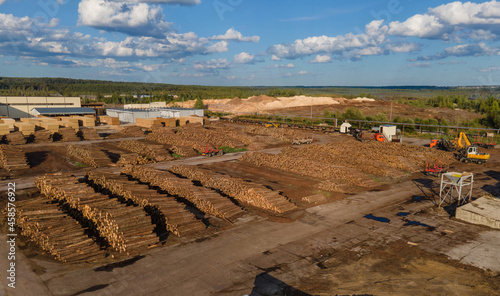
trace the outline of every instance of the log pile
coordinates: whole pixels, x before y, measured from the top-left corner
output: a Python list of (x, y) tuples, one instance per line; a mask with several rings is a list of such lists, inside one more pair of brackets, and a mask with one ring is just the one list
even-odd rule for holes
[(110, 135), (109, 138), (113, 138), (115, 139), (127, 137), (143, 137), (146, 135), (145, 134), (142, 128), (138, 126), (127, 126), (119, 132), (115, 134)]
[(146, 139), (153, 142), (161, 144), (170, 145), (172, 151), (177, 154), (184, 156), (192, 156), (195, 152), (193, 149), (197, 148), (200, 149), (202, 148), (192, 139), (187, 139), (176, 133), (170, 128), (154, 128), (152, 133), (147, 135)]
[(302, 139), (308, 137), (304, 133), (296, 130), (283, 128), (268, 128), (261, 126), (257, 126), (253, 125), (251, 126), (246, 126), (244, 130), (245, 133), (259, 135), (267, 136), (271, 136), (277, 139), (285, 142), (292, 143), (294, 139)]
[(149, 158), (139, 155), (136, 153), (121, 153), (120, 156), (119, 160), (117, 161), (116, 165), (121, 167), (129, 165), (134, 165), (139, 164), (137, 165), (152, 163), (154, 162)]
[(45, 198), (36, 198), (16, 202), (17, 210), (17, 225), (21, 230), (20, 234), (25, 237), (58, 260), (67, 263), (77, 263), (92, 262), (104, 258), (106, 254), (95, 241), (86, 234), (84, 229), (77, 221), (70, 217), (58, 208), (56, 204), (50, 203)]
[(80, 131), (81, 133), (82, 138), (85, 140), (101, 140), (102, 138), (97, 132), (96, 130), (92, 128), (93, 129), (83, 129)]
[(225, 194), (243, 203), (266, 210), (278, 213), (284, 213), (298, 208), (283, 196), (278, 193), (258, 184), (251, 184), (239, 178), (235, 178), (225, 175), (218, 174), (211, 171), (194, 166), (177, 165), (170, 168), (169, 170), (174, 173), (199, 182), (206, 187), (213, 188), (219, 190)]
[(176, 201), (173, 197), (159, 193), (155, 190), (150, 189), (148, 185), (143, 184), (133, 181), (129, 181), (126, 176), (114, 174), (109, 172), (89, 172), (87, 178), (96, 184), (106, 189), (115, 194), (135, 203), (144, 208), (157, 224), (164, 226), (168, 231), (179, 237), (184, 236), (201, 231), (205, 228), (203, 223), (197, 220), (195, 216), (186, 209), (184, 205)]
[(8, 144), (13, 145), (23, 145), (27, 142), (25, 137), (21, 132), (17, 131), (16, 132), (12, 132), (6, 135), (5, 136), (5, 140)]
[(84, 217), (92, 222), (95, 231), (113, 248), (119, 252), (125, 252), (129, 255), (138, 253), (158, 243), (159, 241), (158, 237), (153, 233), (154, 227), (151, 220), (141, 207), (127, 206), (114, 199), (110, 199), (110, 197), (96, 192), (90, 187), (83, 183), (79, 183), (77, 177), (58, 175), (46, 175), (35, 180), (35, 184), (41, 192), (47, 197), (65, 203), (74, 210), (78, 211)]
[(17, 147), (5, 145), (0, 145), (0, 167), (1, 167), (10, 172), (17, 172), (17, 171), (29, 169), (24, 151), (22, 147)]
[(65, 127), (59, 129), (58, 134), (60, 138), (60, 141), (66, 142), (75, 141), (80, 141), (80, 139), (76, 134), (76, 130), (71, 127)]
[(52, 133), (48, 130), (39, 130), (34, 132), (34, 142), (37, 143), (48, 143), (53, 142), (52, 135)]
[(96, 149), (89, 149), (82, 145), (69, 145), (68, 150), (68, 155), (73, 156), (79, 159), (85, 164), (96, 168), (103, 167), (110, 165), (111, 161), (107, 155), (103, 151)]
[(121, 141), (118, 146), (123, 149), (136, 153), (144, 157), (160, 162), (174, 160), (174, 157), (170, 155), (167, 149), (162, 145), (149, 144), (142, 141), (136, 141)]
[(190, 180), (179, 178), (169, 172), (162, 171), (141, 167), (128, 166), (122, 169), (122, 173), (128, 175), (145, 183), (158, 187), (172, 195), (186, 199), (197, 207), (201, 211), (207, 214), (227, 220), (232, 221), (244, 213), (242, 209), (234, 204), (228, 199), (213, 191), (204, 187), (195, 186)]

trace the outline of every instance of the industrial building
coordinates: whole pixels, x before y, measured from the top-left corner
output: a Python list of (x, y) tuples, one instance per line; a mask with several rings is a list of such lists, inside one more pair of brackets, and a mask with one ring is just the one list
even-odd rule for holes
[(66, 116), (81, 115), (79, 116), (88, 115), (95, 115), (96, 111), (92, 108), (80, 108), (76, 107), (78, 108), (33, 108), (30, 113), (34, 116), (38, 117), (39, 116)]
[(134, 109), (107, 109), (106, 114), (111, 117), (118, 117), (120, 121), (124, 123), (136, 123), (136, 118), (173, 118), (186, 117), (194, 115), (201, 117), (205, 116), (204, 115), (204, 109), (174, 108), (157, 108), (153, 109), (146, 110)]
[(166, 102), (150, 102), (152, 103), (142, 104), (128, 104), (124, 105), (124, 109), (145, 109), (162, 108), (166, 108)]
[(34, 97), (12, 96), (0, 96), (0, 116), (8, 117), (17, 119), (31, 117), (31, 113), (30, 111), (34, 108), (77, 108), (81, 107), (80, 97)]

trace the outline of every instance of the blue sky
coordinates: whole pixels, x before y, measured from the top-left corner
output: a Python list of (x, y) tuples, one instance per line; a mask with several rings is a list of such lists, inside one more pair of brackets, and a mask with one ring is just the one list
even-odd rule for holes
[(464, 85), (500, 85), (500, 2), (492, 1), (467, 2), (400, 0), (366, 1), (284, 0), (79, 0), (0, 0), (0, 76), (17, 77), (55, 77), (182, 84), (212, 85), (337, 86), (341, 85), (360, 86), (419, 85), (457, 86)]

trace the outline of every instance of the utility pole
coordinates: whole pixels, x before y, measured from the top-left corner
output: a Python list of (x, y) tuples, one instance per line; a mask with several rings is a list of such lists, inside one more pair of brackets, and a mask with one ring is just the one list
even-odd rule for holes
[(393, 103), (391, 99), (391, 106), (390, 119), (391, 123), (392, 121), (392, 117), (393, 107)]

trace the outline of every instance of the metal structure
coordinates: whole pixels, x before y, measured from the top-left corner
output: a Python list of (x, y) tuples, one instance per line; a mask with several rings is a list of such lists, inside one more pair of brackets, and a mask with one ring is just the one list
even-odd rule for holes
[(456, 199), (459, 205), (463, 204), (470, 200), (472, 196), (473, 184), (473, 174), (464, 172), (465, 173), (452, 172), (448, 173), (441, 174), (440, 197), (439, 207), (446, 201), (452, 204)]

